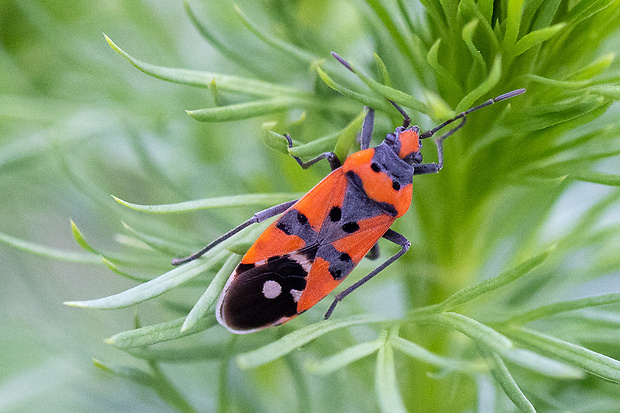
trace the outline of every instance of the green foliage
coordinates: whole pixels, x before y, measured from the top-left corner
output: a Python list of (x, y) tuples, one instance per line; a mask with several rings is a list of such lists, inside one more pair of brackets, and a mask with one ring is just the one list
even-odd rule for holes
[[(620, 3), (609, 0), (533, 0), (309, 1), (234, 4), (224, 1), (185, 4), (183, 20), (206, 40), (207, 62), (185, 62), (181, 51), (200, 49), (199, 38), (178, 35), (176, 20), (161, 21), (141, 2), (107, 22), (105, 39), (112, 50), (146, 75), (172, 83), (168, 85), (127, 70), (127, 78), (114, 75), (128, 65), (100, 48), (93, 64), (70, 17), (62, 16), (65, 5), (45, 6), (34, 1), (10, 6), (43, 33), (64, 33), (54, 52), (80, 65), (74, 78), (65, 68), (49, 76), (28, 63), (29, 49), (0, 50), (1, 67), (18, 67), (21, 81), (5, 82), (0, 99), (0, 123), (7, 128), (0, 153), (3, 187), (33, 185), (28, 175), (64, 181), (36, 194), (65, 205), (78, 223), (94, 221), (84, 233), (71, 221), (72, 236), (84, 252), (77, 253), (45, 237), (37, 243), (9, 235), (30, 227), (27, 220), (2, 228), (1, 243), (45, 257), (120, 274), (109, 296), (96, 281), (87, 289), (70, 288), (70, 294), (106, 297), (65, 304), (92, 309), (134, 308), (150, 323), (124, 332), (119, 324), (105, 343), (130, 355), (118, 367), (95, 360), (95, 366), (133, 389), (123, 409), (169, 406), (180, 411), (468, 411), (477, 408), (498, 411), (615, 411), (620, 403), (619, 280), (618, 232), (620, 131), (616, 101), (620, 98), (620, 69), (612, 51), (620, 32)], [(260, 208), (297, 198), (317, 182), (325, 166), (302, 172), (286, 153), (307, 159), (331, 149), (342, 159), (353, 150), (366, 105), (378, 110), (374, 136), (377, 141), (403, 121), (388, 99), (400, 104), (423, 131), (482, 101), (517, 88), (528, 88), (525, 94), (470, 115), (465, 128), (446, 141), (445, 167), (439, 175), (416, 177), (413, 207), (396, 225), (413, 243), (409, 253), (340, 304), (330, 320), (320, 321), (328, 301), (283, 326), (237, 337), (223, 331), (213, 317), (213, 306), (231, 270), (265, 225), (250, 227), (209, 251), (201, 259), (171, 269), (169, 259), (186, 255), (244, 220)], [(102, 319), (88, 320), (89, 336), (101, 339)], [(362, 262), (345, 284), (359, 279), (376, 264)], [(44, 199), (23, 204), (24, 216), (35, 216)], [(115, 234), (122, 253), (107, 243), (122, 219), (122, 235)], [(352, 63), (350, 72), (329, 55), (333, 50)], [(86, 85), (67, 97), (62, 88), (73, 81)], [(435, 156), (433, 145), (425, 145), (424, 158), (431, 162)], [(288, 149), (282, 134), (291, 133), (296, 145)], [(17, 35), (5, 30), (2, 46)], [(105, 351), (87, 345), (87, 356)], [(143, 400), (137, 395), (146, 388), (151, 396)], [(64, 290), (55, 302), (71, 299)], [(84, 4), (83, 12), (87, 17), (95, 11)], [(25, 399), (17, 407), (37, 405)], [(96, 215), (79, 204), (95, 206)], [(184, 69), (204, 65), (210, 70)], [(113, 402), (99, 410), (114, 410)]]

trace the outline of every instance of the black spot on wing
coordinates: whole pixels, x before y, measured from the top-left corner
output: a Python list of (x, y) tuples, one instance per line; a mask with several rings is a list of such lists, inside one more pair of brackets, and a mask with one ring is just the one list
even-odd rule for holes
[(336, 280), (340, 280), (344, 278), (355, 268), (356, 264), (347, 253), (343, 253), (334, 248), (331, 244), (327, 244), (320, 247), (317, 252), (317, 256), (329, 262), (329, 271), (331, 276)]
[(345, 223), (342, 227), (343, 231), (350, 233), (356, 232), (360, 228), (358, 223), (356, 222), (347, 222), (349, 223)]
[(308, 218), (302, 213), (298, 211), (297, 219), (300, 224), (304, 225), (308, 224)]
[(336, 207), (332, 207), (329, 213), (329, 217), (332, 222), (337, 222), (341, 220), (342, 213), (341, 208), (334, 206)]
[(293, 234), (293, 229), (285, 222), (279, 221), (276, 225), (276, 227), (287, 235), (289, 235)]
[(307, 217), (299, 211), (295, 209), (291, 209), (279, 218), (276, 224), (276, 228), (288, 235), (294, 235), (299, 237), (309, 245), (314, 243), (317, 237), (317, 234), (309, 223)]

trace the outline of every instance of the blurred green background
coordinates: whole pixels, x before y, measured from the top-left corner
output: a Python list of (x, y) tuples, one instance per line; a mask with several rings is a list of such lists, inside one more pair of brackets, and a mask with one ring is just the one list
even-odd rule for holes
[[(179, 410), (219, 411), (376, 411), (387, 407), (375, 401), (372, 361), (355, 364), (326, 378), (302, 374), (303, 360), (293, 357), (243, 372), (228, 357), (266, 344), (319, 318), (326, 304), (277, 331), (267, 331), (254, 338), (231, 338), (219, 328), (210, 330), (206, 340), (218, 350), (188, 363), (166, 363), (162, 390), (139, 379), (147, 363), (106, 345), (102, 339), (135, 327), (135, 313), (145, 326), (185, 315), (207, 286), (206, 280), (166, 295), (164, 300), (117, 311), (89, 311), (62, 306), (64, 301), (104, 297), (133, 287), (136, 282), (113, 274), (100, 260), (80, 251), (71, 232), (72, 219), (91, 246), (124, 265), (136, 277), (151, 278), (169, 270), (170, 256), (141, 248), (122, 223), (174, 243), (177, 252), (191, 251), (252, 215), (259, 207), (201, 211), (188, 215), (147, 215), (120, 206), (109, 194), (140, 204), (162, 204), (226, 195), (305, 192), (329, 171), (325, 165), (303, 171), (290, 158), (262, 143), (262, 122), (278, 120), (278, 132), (290, 132), (303, 143), (345, 127), (363, 106), (338, 97), (324, 85), (309, 66), (276, 54), (244, 28), (229, 1), (192, 2), (197, 17), (230, 48), (232, 60), (199, 35), (180, 2), (121, 1), (0, 0), (0, 217), (2, 284), (0, 295), (0, 411), (162, 411)], [(534, 307), (558, 300), (620, 291), (618, 219), (618, 106), (609, 106), (618, 96), (618, 63), (609, 61), (610, 70), (582, 96), (580, 85), (553, 85), (532, 82), (527, 96), (515, 98), (502, 131), (492, 130), (488, 120), (500, 117), (501, 107), (471, 120), (467, 143), (449, 143), (447, 157), (456, 167), (446, 173), (449, 184), (439, 184), (435, 176), (416, 186), (416, 208), (398, 227), (419, 245), (397, 270), (420, 278), (390, 277), (361, 292), (355, 306), (339, 309), (345, 314), (364, 312), (400, 317), (413, 307), (437, 303), (456, 291), (502, 271), (538, 253), (553, 242), (564, 242), (553, 264), (533, 279), (502, 295), (471, 313), (489, 315), (529, 303)], [(459, 48), (438, 56), (447, 71), (433, 67), (432, 50), (441, 24), (433, 20), (412, 49), (417, 72), (410, 75), (398, 45), (389, 42), (379, 2), (317, 1), (238, 2), (245, 14), (275, 36), (328, 58), (329, 49), (367, 64), (377, 50), (401, 89), (428, 103), (433, 121), (410, 110), (413, 119), (428, 128), (486, 79), (495, 57), (482, 45), (483, 60), (459, 60), (466, 47), (459, 36), (468, 19), (450, 22), (459, 28), (446, 35), (442, 45), (460, 44)], [(239, 95), (168, 83), (140, 73), (108, 47), (103, 32), (131, 55), (152, 64), (243, 76), (293, 86), (326, 99), (324, 107), (294, 107), (288, 112), (229, 122), (200, 123), (183, 111), (244, 101)], [(402, 361), (399, 379), (406, 406), (421, 411), (517, 411), (488, 374), (442, 382), (444, 370), (429, 374), (425, 364)], [(574, 44), (574, 49), (545, 49), (548, 61), (523, 54), (504, 70), (491, 92), (498, 94), (532, 81), (531, 74), (577, 82), (599, 74), (596, 70), (571, 78), (572, 72), (617, 49), (617, 24), (602, 25), (603, 18), (584, 29), (576, 23), (560, 44)], [(582, 380), (551, 381), (517, 367), (518, 378), (541, 411), (620, 411), (617, 386), (590, 376)], [(550, 329), (569, 341), (578, 342), (616, 359), (620, 358), (618, 306), (591, 316), (606, 328), (577, 332), (588, 320), (586, 315)], [(463, 339), (430, 330), (422, 344), (440, 354), (469, 358), (473, 349), (461, 345)], [(378, 334), (367, 327), (313, 348), (324, 357)], [(589, 170), (616, 176), (611, 185), (561, 182), (570, 172)], [(525, 5), (549, 9), (561, 3), (553, 22), (571, 21), (580, 2), (526, 1)], [(376, 137), (392, 129), (401, 121), (394, 113), (379, 115)], [(423, 6), (440, 9), (439, 2), (406, 3), (413, 18), (426, 21)], [(35, 254), (33, 245), (18, 250), (19, 239), (55, 249)], [(454, 73), (460, 89), (448, 88), (442, 77)], [(475, 2), (445, 2), (461, 12)], [(116, 375), (95, 367), (92, 358), (104, 361)], [(465, 75), (461, 67), (477, 68), (484, 74)], [(389, 13), (398, 14), (398, 2), (386, 2)], [(407, 326), (403, 335), (419, 336), (421, 331)], [(598, 205), (600, 221), (586, 220)], [(605, 132), (598, 147), (584, 146)], [(600, 182), (596, 176), (584, 175), (576, 180)], [(576, 231), (579, 225), (592, 226), (594, 233)], [(363, 262), (359, 275), (376, 265)], [(172, 389), (179, 390), (184, 401), (175, 401)], [(606, 10), (617, 20), (617, 4)], [(477, 148), (472, 136), (487, 137)], [(489, 165), (488, 170), (473, 175), (474, 168)], [(497, 1), (495, 13), (510, 3)], [(203, 335), (189, 344), (203, 345)], [(617, 89), (593, 90), (599, 84)]]

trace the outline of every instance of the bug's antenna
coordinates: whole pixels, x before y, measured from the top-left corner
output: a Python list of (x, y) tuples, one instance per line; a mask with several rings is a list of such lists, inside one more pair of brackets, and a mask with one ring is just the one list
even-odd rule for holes
[[(403, 128), (404, 128), (408, 127), (410, 123), (410, 119), (406, 112), (397, 104), (393, 101), (389, 99), (388, 100), (401, 114), (404, 118), (403, 123)], [(349, 70), (354, 73), (356, 73), (349, 63), (336, 53), (335, 52), (331, 52), (332, 56), (337, 60), (344, 66)]]
[(466, 117), (468, 114), (497, 102), (517, 96), (526, 92), (526, 89), (521, 88), (501, 95), (493, 99), (490, 99), (479, 105), (471, 108), (446, 121), (432, 129), (420, 135), (420, 139), (426, 139), (434, 135), (438, 131), (457, 120), (462, 119), (461, 123), (455, 128), (442, 137), (442, 140), (451, 135), (459, 129), (463, 127), (465, 123)]

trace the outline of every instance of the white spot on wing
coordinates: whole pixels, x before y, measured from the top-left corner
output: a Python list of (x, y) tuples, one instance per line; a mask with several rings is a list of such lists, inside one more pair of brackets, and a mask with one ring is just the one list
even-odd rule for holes
[(294, 252), (289, 255), (289, 258), (295, 261), (302, 266), (303, 270), (307, 273), (309, 273), (312, 266), (312, 262), (308, 260), (308, 258), (300, 254)]
[(269, 299), (273, 299), (277, 297), (281, 294), (282, 290), (282, 289), (281, 285), (277, 282), (273, 280), (267, 280), (263, 285), (262, 292), (265, 298)]
[(304, 291), (292, 289), (290, 291), (291, 296), (292, 295), (294, 302), (296, 302), (297, 303), (301, 297), (301, 296), (303, 292)]

